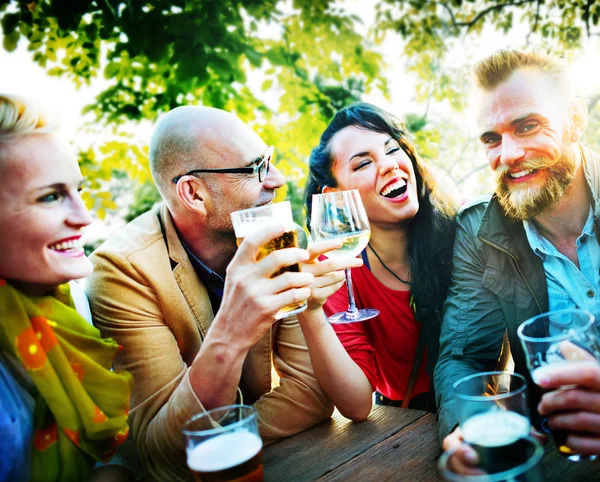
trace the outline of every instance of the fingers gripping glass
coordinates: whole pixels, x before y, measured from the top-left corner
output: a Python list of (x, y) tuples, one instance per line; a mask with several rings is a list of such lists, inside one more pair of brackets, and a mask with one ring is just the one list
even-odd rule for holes
[[(363, 251), (370, 239), (370, 226), (358, 189), (348, 191), (339, 191), (313, 195), (311, 222), (313, 240), (318, 241), (330, 239), (341, 239), (343, 244), (339, 249), (326, 253), (326, 257), (355, 257)], [(378, 310), (371, 308), (357, 309), (352, 284), (351, 269), (345, 269), (349, 305), (347, 311), (334, 314), (327, 319), (331, 323), (349, 323), (367, 320), (375, 317), (380, 314)]]
[(174, 184), (177, 184), (180, 179), (185, 176), (203, 173), (217, 173), (240, 174), (250, 174), (254, 175), (258, 173), (259, 181), (262, 183), (266, 178), (268, 176), (270, 164), (272, 160), (274, 152), (274, 146), (269, 146), (263, 155), (255, 160), (252, 166), (236, 168), (224, 168), (202, 169), (196, 169), (189, 171), (184, 174), (177, 176), (172, 180)]

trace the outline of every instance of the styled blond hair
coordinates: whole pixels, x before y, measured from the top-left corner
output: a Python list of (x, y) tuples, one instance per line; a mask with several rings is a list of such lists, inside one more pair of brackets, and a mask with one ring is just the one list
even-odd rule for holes
[(472, 69), (472, 79), (475, 86), (485, 91), (490, 91), (508, 80), (515, 71), (527, 68), (536, 69), (552, 78), (559, 88), (561, 92), (570, 98), (574, 97), (574, 89), (570, 76), (568, 64), (563, 60), (553, 55), (534, 51), (527, 52), (515, 50), (503, 50), (497, 51), (475, 64)]
[(50, 116), (48, 112), (33, 100), (10, 94), (4, 94), (0, 93), (0, 143), (10, 138), (19, 137), (34, 134), (47, 134), (54, 133), (58, 128), (56, 119)]

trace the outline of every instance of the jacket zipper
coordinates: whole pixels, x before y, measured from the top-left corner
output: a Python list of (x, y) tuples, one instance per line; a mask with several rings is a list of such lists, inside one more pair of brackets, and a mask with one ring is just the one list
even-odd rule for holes
[(534, 293), (531, 287), (520, 268), (517, 258), (511, 253), (507, 250), (496, 244), (486, 239), (487, 238), (480, 237), (481, 240), (486, 244), (504, 253), (510, 257), (514, 262), (518, 272), (521, 277), (525, 283), (531, 294), (538, 308), (539, 313), (543, 313), (542, 312), (541, 306)]

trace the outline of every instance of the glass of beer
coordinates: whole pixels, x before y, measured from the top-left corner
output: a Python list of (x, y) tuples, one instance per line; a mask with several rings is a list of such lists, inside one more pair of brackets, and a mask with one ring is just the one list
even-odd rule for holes
[(262, 441), (258, 431), (257, 414), (253, 407), (246, 405), (232, 405), (214, 409), (197, 415), (190, 419), (183, 427), (182, 432), (186, 443), (187, 463), (194, 476), (196, 482), (225, 482), (229, 481), (244, 482), (260, 482), (264, 480), (264, 473), (262, 459)]
[[(263, 228), (265, 224), (271, 222), (275, 219), (280, 222), (284, 223), (286, 231), (280, 236), (273, 239), (259, 249), (257, 256), (257, 261), (263, 258), (273, 251), (286, 248), (298, 247), (298, 237), (297, 226), (293, 220), (290, 202), (286, 201), (279, 203), (270, 204), (263, 206), (242, 210), (231, 213), (231, 217), (238, 245), (240, 246), (245, 237)], [(275, 319), (286, 318), (297, 314), (305, 310), (307, 306), (306, 300), (286, 306), (277, 312)], [(287, 271), (294, 272), (299, 272), (301, 267), (297, 263), (293, 265), (284, 267), (271, 275), (272, 279)]]
[(527, 393), (527, 383), (522, 375), (499, 371), (478, 373), (460, 379), (453, 385), (459, 417), (459, 423), (464, 440), (468, 444), (476, 451), (479, 457), (479, 462), (476, 468), (488, 474), (494, 474), (508, 471), (526, 462), (526, 452), (524, 448), (530, 444), (525, 440), (529, 437), (531, 428), (528, 416)]
[[(561, 370), (565, 364), (584, 360), (600, 360), (600, 334), (596, 325), (594, 317), (590, 312), (578, 309), (567, 309), (545, 313), (529, 319), (520, 325), (517, 332), (523, 346), (529, 370), (534, 383), (540, 374), (540, 370), (546, 371)], [(563, 430), (550, 430), (555, 445), (560, 453), (571, 461), (596, 459), (596, 456), (588, 456), (577, 453), (567, 446), (567, 432)], [(538, 387), (542, 395), (546, 391)]]
[[(350, 190), (348, 191), (336, 191), (313, 195), (312, 200), (311, 225), (311, 234), (314, 241), (319, 241), (333, 239), (340, 239), (343, 244), (339, 249), (330, 251), (325, 254), (328, 258), (345, 257), (357, 257), (366, 247), (370, 238), (370, 225), (358, 190)], [(367, 320), (379, 315), (378, 309), (369, 308), (357, 309), (352, 286), (351, 269), (345, 269), (348, 297), (348, 309), (344, 312), (336, 313), (328, 318), (329, 323), (349, 323)]]
[(522, 462), (504, 471), (493, 473), (487, 473), (481, 470), (473, 471), (469, 474), (459, 473), (456, 468), (462, 465), (460, 461), (454, 462), (455, 457), (461, 457), (455, 452), (461, 447), (459, 446), (443, 453), (439, 460), (438, 466), (445, 480), (453, 482), (542, 482), (544, 479), (544, 474), (540, 462), (544, 454), (544, 450), (541, 444), (531, 436), (526, 438), (522, 438), (519, 447), (520, 453), (519, 458)]

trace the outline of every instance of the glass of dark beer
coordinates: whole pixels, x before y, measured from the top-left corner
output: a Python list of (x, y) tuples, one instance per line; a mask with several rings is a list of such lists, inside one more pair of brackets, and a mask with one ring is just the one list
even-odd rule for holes
[(479, 462), (476, 467), (484, 473), (493, 474), (509, 471), (527, 462), (527, 452), (523, 449), (529, 445), (528, 439), (531, 428), (528, 416), (527, 393), (527, 384), (525, 378), (520, 375), (501, 371), (472, 374), (459, 380), (454, 385), (455, 398), (459, 416), (459, 423), (464, 440), (468, 444), (476, 451), (479, 457)]
[[(264, 245), (258, 250), (257, 261), (263, 258), (273, 251), (286, 248), (298, 247), (298, 239), (297, 226), (293, 220), (290, 202), (286, 201), (238, 211), (231, 213), (231, 217), (238, 246), (240, 246), (245, 237), (264, 228), (265, 224), (276, 220), (284, 224), (286, 230), (283, 234)], [(283, 307), (276, 315), (275, 319), (286, 318), (297, 314), (305, 310), (307, 306), (306, 300)], [(294, 272), (300, 272), (300, 267), (298, 263), (293, 265), (284, 267), (276, 272), (271, 277), (273, 278), (287, 271)]]
[(461, 461), (454, 462), (453, 459), (460, 456), (457, 452), (460, 446), (446, 452), (440, 457), (438, 465), (440, 471), (445, 480), (452, 482), (542, 482), (544, 478), (542, 467), (540, 463), (544, 453), (543, 447), (537, 440), (531, 437), (520, 439), (518, 450), (520, 450), (519, 458), (521, 462), (504, 471), (492, 473), (488, 473), (482, 470), (478, 470), (477, 473), (466, 474), (458, 472), (455, 467), (461, 467)]
[(186, 443), (187, 463), (197, 482), (262, 482), (264, 478), (262, 458), (262, 440), (258, 431), (257, 414), (253, 407), (246, 405), (232, 405), (215, 409), (196, 415), (183, 426), (182, 432)]
[[(518, 334), (525, 352), (528, 367), (534, 383), (543, 371), (559, 371), (568, 363), (585, 360), (600, 360), (600, 334), (596, 325), (594, 317), (590, 312), (578, 309), (565, 309), (542, 314), (525, 321), (518, 329)], [(597, 456), (588, 456), (577, 453), (567, 445), (567, 432), (562, 430), (550, 430), (553, 440), (558, 451), (569, 460), (574, 462), (585, 460), (595, 459)], [(538, 387), (542, 395), (544, 390)]]

